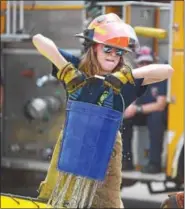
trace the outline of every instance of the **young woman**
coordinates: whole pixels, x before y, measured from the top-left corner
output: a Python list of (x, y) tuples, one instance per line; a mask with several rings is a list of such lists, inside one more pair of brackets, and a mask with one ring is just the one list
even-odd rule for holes
[[(56, 67), (54, 68), (53, 73), (58, 79), (61, 79), (61, 73), (64, 69), (67, 70), (70, 61), (78, 68), (78, 70), (88, 77), (96, 75), (103, 76), (106, 78), (106, 76), (114, 72), (118, 72), (124, 67), (124, 54), (137, 46), (137, 38), (131, 27), (123, 22), (117, 15), (110, 13), (111, 14), (102, 15), (94, 19), (86, 30), (79, 36), (85, 38), (85, 53), (80, 61), (77, 58), (57, 48), (53, 41), (39, 34), (33, 36), (33, 43), (40, 53), (50, 60)], [(123, 208), (120, 192), (121, 179), (122, 143), (120, 133), (118, 133), (115, 145), (114, 146), (114, 153), (109, 163), (109, 166), (106, 178), (102, 186), (97, 190), (95, 199), (94, 198), (92, 207), (99, 208)], [(170, 65), (153, 65), (146, 66), (132, 70), (135, 85), (130, 82), (125, 82), (125, 84), (121, 90), (121, 94), (124, 99), (125, 107), (128, 107), (134, 100), (145, 92), (146, 85), (151, 83), (160, 81), (171, 77), (173, 70)], [(59, 152), (60, 140), (60, 136), (56, 145), (46, 179), (41, 183), (39, 198), (47, 200), (51, 194), (56, 182), (57, 166), (57, 157)], [(98, 80), (89, 84), (85, 85), (79, 95), (81, 100), (82, 101), (97, 104), (99, 97), (102, 93), (102, 83)], [(112, 108), (118, 111), (123, 111), (123, 105), (121, 97), (113, 92), (109, 102)]]

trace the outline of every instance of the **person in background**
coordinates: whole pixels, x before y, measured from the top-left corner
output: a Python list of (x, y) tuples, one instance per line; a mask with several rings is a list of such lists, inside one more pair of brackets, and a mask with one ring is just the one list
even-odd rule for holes
[[(133, 170), (132, 155), (131, 145), (132, 133), (132, 129), (133, 125), (140, 126), (147, 126), (149, 133), (150, 140), (149, 155), (149, 164), (142, 168), (141, 172), (146, 173), (161, 173), (161, 160), (162, 144), (166, 127), (167, 105), (167, 101), (166, 97), (167, 91), (167, 80), (165, 80), (160, 82), (149, 85), (147, 89), (145, 94), (140, 97), (127, 108), (124, 114), (125, 116), (125, 128), (122, 132), (122, 137), (124, 138), (123, 143), (123, 170)], [(136, 62), (138, 67), (146, 66), (150, 64), (154, 63), (154, 57), (152, 54), (152, 50), (147, 46), (143, 46), (137, 54)]]

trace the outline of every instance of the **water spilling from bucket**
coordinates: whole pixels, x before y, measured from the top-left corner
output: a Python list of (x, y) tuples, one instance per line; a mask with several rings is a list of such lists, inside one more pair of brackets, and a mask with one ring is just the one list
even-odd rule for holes
[[(70, 208), (91, 208), (93, 200), (95, 196), (98, 186), (101, 186), (102, 183), (94, 180), (86, 179), (88, 178), (77, 177), (74, 185), (72, 194), (68, 201), (67, 202), (65, 198), (69, 189), (70, 184), (72, 176), (72, 174), (70, 174), (60, 173), (58, 177), (58, 181), (48, 202), (48, 207), (52, 206), (54, 208), (63, 208), (61, 207)], [(59, 182), (67, 175), (67, 179), (61, 190), (59, 188)]]

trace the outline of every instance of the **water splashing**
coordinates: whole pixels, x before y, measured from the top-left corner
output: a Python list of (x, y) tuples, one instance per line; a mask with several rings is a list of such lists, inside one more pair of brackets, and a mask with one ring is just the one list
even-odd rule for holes
[[(75, 182), (73, 186), (72, 193), (68, 201), (66, 201), (66, 196), (69, 191), (69, 188), (72, 181), (72, 177), (74, 177), (72, 174), (67, 174), (63, 172), (59, 172), (59, 174), (57, 178), (57, 182), (55, 188), (54, 188), (49, 200), (47, 204), (48, 207), (51, 206), (54, 208), (59, 208), (63, 207), (68, 208), (91, 208), (94, 197), (96, 193), (96, 191), (98, 187), (101, 183), (98, 181), (93, 180), (85, 178), (86, 177), (75, 176), (75, 181)], [(59, 188), (62, 181), (64, 181), (65, 179), (65, 182), (62, 188)]]

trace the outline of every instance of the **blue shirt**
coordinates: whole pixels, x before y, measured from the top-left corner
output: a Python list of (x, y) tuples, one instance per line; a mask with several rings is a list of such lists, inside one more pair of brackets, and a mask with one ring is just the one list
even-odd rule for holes
[(136, 100), (137, 105), (138, 104), (142, 104), (140, 105), (145, 104), (155, 102), (157, 101), (157, 97), (160, 96), (166, 96), (167, 92), (167, 80), (162, 81), (157, 83), (154, 83), (149, 85), (146, 91), (146, 93)]
[[(125, 108), (129, 106), (132, 102), (136, 100), (136, 98), (142, 96), (145, 91), (147, 87), (148, 86), (142, 86), (143, 79), (135, 79), (135, 86), (129, 83), (126, 84), (122, 86), (121, 93), (122, 97), (124, 98)], [(92, 80), (92, 82), (86, 84), (83, 88), (80, 94), (80, 101), (82, 101), (92, 103), (96, 103), (98, 98), (103, 92), (105, 88), (102, 80), (99, 80), (95, 79), (97, 80)], [(111, 104), (113, 109), (123, 112), (123, 104), (121, 96), (113, 93), (109, 95), (109, 100)], [(71, 62), (77, 69), (81, 59), (68, 53), (61, 49), (59, 49), (59, 51), (65, 59), (69, 62)], [(53, 64), (53, 69), (52, 73), (55, 77), (58, 70)], [(99, 92), (99, 94), (96, 93)]]
[[(166, 96), (167, 92), (167, 80), (164, 80), (164, 81), (148, 85), (148, 87), (144, 95), (143, 95), (139, 98), (137, 98), (136, 103), (138, 105), (148, 104), (149, 103), (156, 102), (158, 96)], [(132, 120), (134, 125), (140, 126), (144, 126), (147, 125), (147, 121), (149, 121), (150, 119), (150, 122), (154, 121), (154, 124), (155, 122), (155, 120), (152, 120), (155, 118), (161, 117), (165, 119), (161, 119), (165, 125), (166, 127), (167, 120), (166, 122), (167, 116), (167, 107), (164, 111), (160, 112), (154, 112), (147, 114), (140, 114), (135, 116)], [(162, 127), (163, 129), (162, 125), (161, 127), (159, 126), (158, 128), (159, 132)], [(149, 118), (148, 117), (148, 116), (152, 116), (153, 119)], [(156, 124), (153, 125), (154, 128)], [(155, 130), (156, 132), (156, 129)]]

